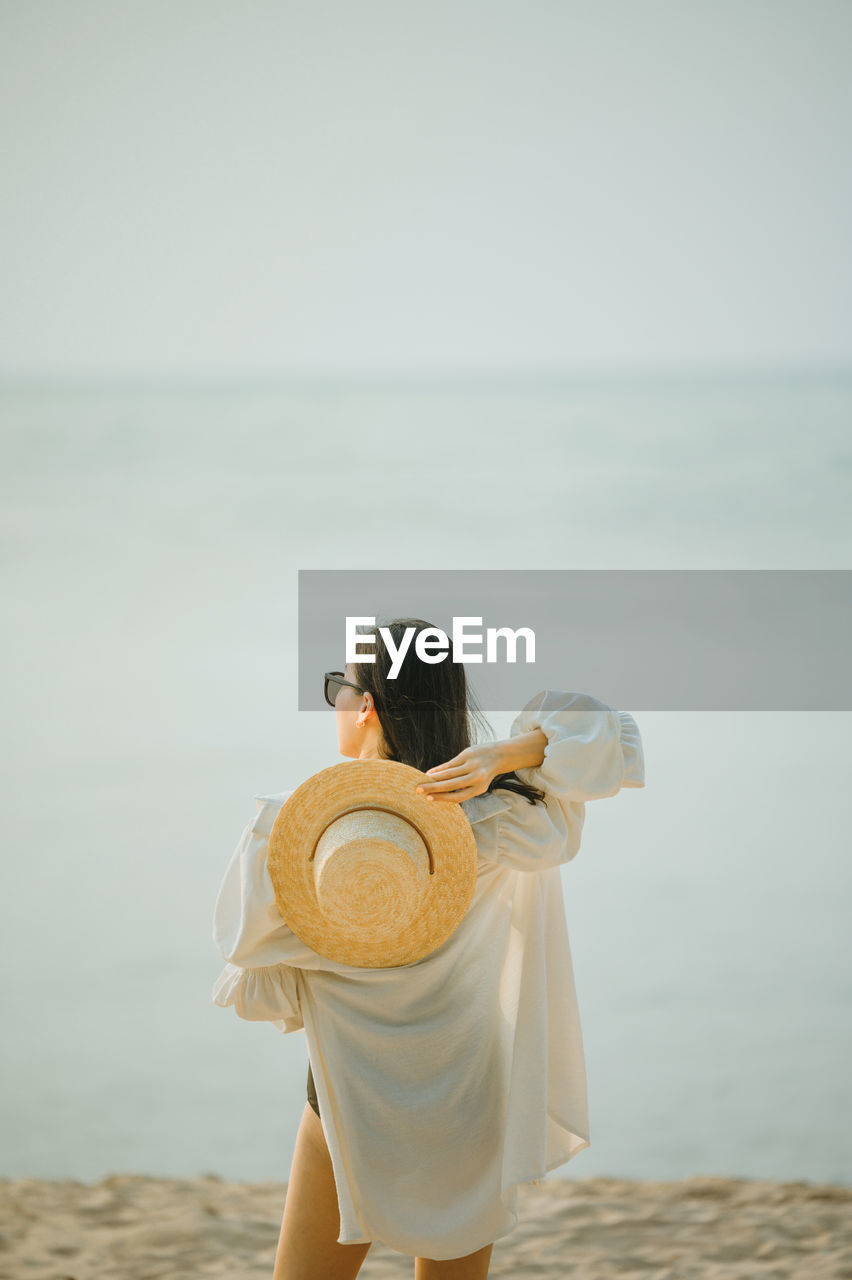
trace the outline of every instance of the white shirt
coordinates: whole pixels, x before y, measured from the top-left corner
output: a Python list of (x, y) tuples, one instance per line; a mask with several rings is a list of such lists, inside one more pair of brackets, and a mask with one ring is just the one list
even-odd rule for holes
[(341, 1244), (379, 1240), (400, 1253), (441, 1260), (464, 1256), (511, 1232), (518, 1224), (517, 1187), (561, 1165), (589, 1145), (585, 1061), (559, 869), (579, 851), (587, 801), (644, 785), (644, 758), (639, 730), (632, 716), (585, 694), (544, 690), (529, 701), (511, 724), (511, 737), (540, 728), (548, 738), (542, 766), (516, 770), (523, 781), (545, 789), (548, 807), (500, 789), (460, 803), (476, 837), (478, 869), (474, 898), (458, 929), (435, 952), (411, 965), (374, 969), (349, 966), (321, 957), (292, 934), (278, 910), (266, 862), (268, 836), (289, 792), (255, 797), (258, 808), (232, 856), (215, 904), (213, 938), (227, 964), (213, 987), (213, 1002), (251, 1020), (268, 1020), (283, 1033), (304, 1029), (338, 1195)]

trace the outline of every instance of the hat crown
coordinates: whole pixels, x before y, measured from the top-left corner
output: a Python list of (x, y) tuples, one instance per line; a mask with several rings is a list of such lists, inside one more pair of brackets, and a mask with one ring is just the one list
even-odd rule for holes
[(420, 832), (400, 814), (372, 806), (363, 806), (334, 817), (319, 837), (313, 855), (313, 875), (318, 906), (324, 916), (339, 923), (345, 923), (353, 936), (371, 937), (377, 926), (382, 925), (401, 929), (415, 917), (420, 908), (431, 868), (429, 849)]

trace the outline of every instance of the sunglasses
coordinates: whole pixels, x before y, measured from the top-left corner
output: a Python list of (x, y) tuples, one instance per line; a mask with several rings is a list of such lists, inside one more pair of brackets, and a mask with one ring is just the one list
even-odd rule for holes
[(328, 672), (324, 674), (324, 693), (325, 701), (333, 708), (335, 704), (337, 696), (343, 686), (351, 687), (360, 692), (366, 692), (362, 688), (345, 679), (343, 672)]

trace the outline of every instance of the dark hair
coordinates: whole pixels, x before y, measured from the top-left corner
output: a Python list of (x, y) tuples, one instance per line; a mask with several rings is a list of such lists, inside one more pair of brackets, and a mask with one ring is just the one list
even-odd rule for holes
[[(432, 629), (434, 625), (418, 618), (396, 618), (388, 622), (376, 620), (375, 662), (352, 662), (353, 682), (372, 695), (381, 726), (386, 758), (407, 764), (423, 772), (449, 759), (480, 740), (471, 730), (477, 724), (493, 739), (493, 730), (485, 719), (467, 682), (464, 663), (454, 663), (447, 658), (436, 664), (421, 662), (414, 650), (416, 636), (423, 630)], [(546, 805), (545, 792), (540, 788), (526, 784), (513, 771), (496, 775), (487, 788), (488, 794), (498, 788), (522, 794), (532, 805), (539, 801)], [(393, 658), (378, 632), (379, 625), (388, 629), (397, 648), (407, 628), (415, 629), (410, 645), (395, 678), (388, 678)], [(373, 635), (373, 628), (358, 625), (355, 635)]]

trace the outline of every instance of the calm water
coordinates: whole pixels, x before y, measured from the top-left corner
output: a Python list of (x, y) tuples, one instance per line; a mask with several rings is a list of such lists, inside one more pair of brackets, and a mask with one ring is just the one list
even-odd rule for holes
[[(93, 1179), (114, 1172), (286, 1179), (305, 1094), (305, 1033), (286, 1035), (212, 1006), (210, 988), (223, 964), (209, 936), (214, 894), (258, 791), (285, 789), (339, 759), (333, 715), (294, 711), (298, 568), (850, 568), (852, 377), (754, 376), (560, 382), (6, 387), (2, 392), (4, 751), (2, 1174)], [(852, 1181), (848, 795), (852, 764), (852, 721), (848, 713), (637, 713), (646, 749), (647, 788), (588, 806), (583, 850), (562, 873), (588, 1062), (592, 1146), (554, 1176), (614, 1175), (668, 1178), (697, 1172)], [(507, 734), (512, 715), (493, 715), (494, 732)]]

